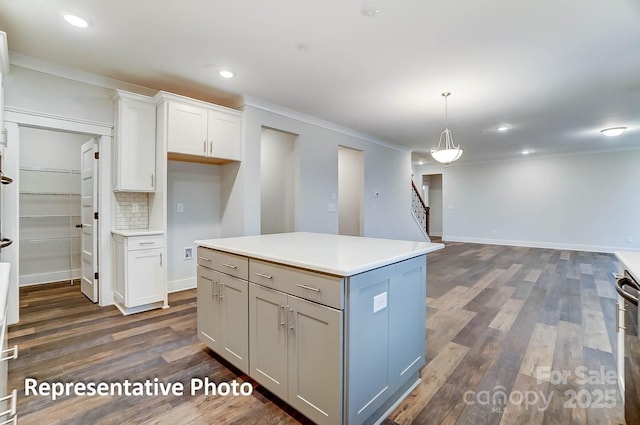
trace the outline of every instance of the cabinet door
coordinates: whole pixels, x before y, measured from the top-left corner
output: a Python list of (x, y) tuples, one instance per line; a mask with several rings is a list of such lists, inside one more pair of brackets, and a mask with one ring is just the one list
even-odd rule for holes
[(395, 264), (396, 271), (390, 284), (389, 309), (389, 379), (392, 392), (398, 389), (412, 374), (417, 374), (425, 362), (426, 353), (425, 338), (425, 325), (426, 309), (425, 302), (418, 302), (418, 300), (426, 300), (426, 257), (422, 256)]
[(172, 152), (193, 155), (203, 156), (207, 155), (209, 149), (207, 135), (207, 110), (190, 105), (186, 105), (175, 102), (170, 102), (168, 113), (168, 152)]
[(220, 344), (220, 335), (221, 331), (220, 322), (219, 281), (214, 271), (198, 266), (197, 275), (197, 324), (198, 336), (200, 340), (213, 350), (218, 351)]
[(241, 142), (241, 117), (219, 111), (210, 110), (208, 113), (208, 134), (210, 146), (209, 156), (226, 159), (240, 160)]
[(133, 307), (165, 300), (165, 292), (163, 282), (163, 248), (156, 248), (150, 249), (129, 251), (127, 255), (127, 261), (128, 275), (126, 291), (127, 295), (125, 305), (127, 307)]
[(150, 192), (155, 190), (155, 179), (156, 139), (155, 135), (156, 125), (156, 108), (153, 104), (127, 99), (120, 99), (118, 106), (119, 110), (116, 146), (117, 153), (116, 164), (116, 185), (115, 190), (138, 191)]
[(342, 411), (341, 406), (343, 374), (342, 367), (342, 332), (343, 312), (292, 296), (288, 296), (288, 368), (288, 403), (293, 407), (318, 424), (341, 424)]
[(220, 273), (218, 273), (220, 284), (220, 291), (219, 296), (221, 307), (221, 345), (219, 354), (245, 373), (249, 373), (248, 322), (248, 282), (243, 280)]
[(287, 295), (249, 282), (249, 316), (250, 366), (251, 366), (249, 375), (278, 397), (287, 401), (287, 331), (286, 317)]

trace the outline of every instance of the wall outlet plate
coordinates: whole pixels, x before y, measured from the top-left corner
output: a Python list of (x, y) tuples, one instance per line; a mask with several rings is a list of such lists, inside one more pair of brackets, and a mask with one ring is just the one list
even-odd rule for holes
[(192, 260), (193, 258), (193, 247), (185, 247), (184, 250), (184, 260)]
[(183, 203), (177, 203), (177, 212), (180, 213), (184, 212), (184, 207)]
[(382, 293), (375, 296), (374, 295), (373, 302), (373, 313), (375, 313), (382, 310), (387, 307), (387, 293), (386, 291)]

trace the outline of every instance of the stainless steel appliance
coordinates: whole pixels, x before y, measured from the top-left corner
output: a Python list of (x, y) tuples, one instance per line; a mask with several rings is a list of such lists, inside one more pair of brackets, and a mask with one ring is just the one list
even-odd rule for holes
[(623, 274), (617, 276), (616, 289), (619, 295), (618, 310), (616, 315), (618, 338), (618, 361), (619, 383), (624, 395), (626, 425), (640, 424), (640, 340), (638, 336), (638, 300), (640, 293), (640, 283), (630, 274), (628, 270), (624, 270)]

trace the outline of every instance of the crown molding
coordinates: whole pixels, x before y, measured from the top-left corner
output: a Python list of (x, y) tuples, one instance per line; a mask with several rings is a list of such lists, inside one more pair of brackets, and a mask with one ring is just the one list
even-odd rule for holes
[(44, 73), (63, 78), (99, 87), (116, 90), (120, 89), (148, 96), (152, 96), (158, 91), (153, 89), (111, 78), (56, 64), (54, 63), (11, 51), (9, 57), (12, 65)]
[(411, 150), (377, 138), (364, 132), (360, 132), (344, 126), (290, 109), (252, 96), (243, 95), (243, 106), (249, 106), (260, 109), (303, 122), (363, 140), (372, 143), (402, 152), (411, 152)]

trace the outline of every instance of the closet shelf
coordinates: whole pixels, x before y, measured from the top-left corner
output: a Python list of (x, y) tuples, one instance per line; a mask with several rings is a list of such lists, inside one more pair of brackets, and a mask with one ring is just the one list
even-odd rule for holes
[(61, 214), (33, 214), (31, 215), (21, 215), (20, 218), (33, 219), (55, 218), (76, 218), (80, 219), (81, 215), (75, 215), (70, 216), (67, 214), (59, 215)]
[(70, 192), (44, 192), (22, 191), (18, 193), (21, 195), (38, 195), (38, 196), (42, 195), (67, 196), (80, 196), (80, 193)]
[(40, 243), (50, 241), (60, 240), (61, 241), (78, 240), (81, 238), (78, 236), (73, 236), (71, 237), (67, 236), (65, 237), (61, 237), (39, 238), (36, 239), (32, 238), (26, 239), (22, 239), (21, 238), (20, 243)]

